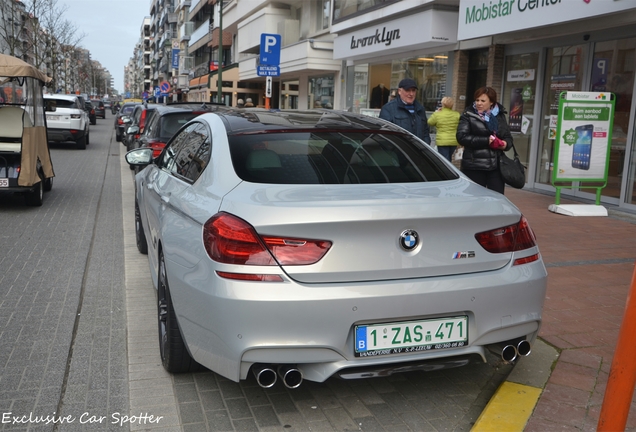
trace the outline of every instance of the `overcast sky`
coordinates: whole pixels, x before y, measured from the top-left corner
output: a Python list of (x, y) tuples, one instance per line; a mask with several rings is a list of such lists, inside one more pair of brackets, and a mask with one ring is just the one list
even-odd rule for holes
[(60, 8), (68, 5), (65, 18), (75, 24), (79, 33), (86, 34), (80, 45), (91, 52), (91, 58), (98, 61), (110, 72), (114, 79), (114, 87), (121, 92), (124, 90), (123, 78), (124, 74), (124, 68), (133, 54), (134, 46), (139, 40), (144, 16), (149, 16), (151, 0), (57, 0)]

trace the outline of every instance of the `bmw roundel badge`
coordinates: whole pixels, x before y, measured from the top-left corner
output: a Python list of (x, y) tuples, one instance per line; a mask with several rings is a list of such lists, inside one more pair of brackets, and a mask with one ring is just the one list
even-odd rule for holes
[(402, 249), (407, 251), (411, 251), (415, 249), (419, 243), (419, 237), (418, 233), (414, 230), (405, 230), (400, 234), (399, 239), (399, 243)]

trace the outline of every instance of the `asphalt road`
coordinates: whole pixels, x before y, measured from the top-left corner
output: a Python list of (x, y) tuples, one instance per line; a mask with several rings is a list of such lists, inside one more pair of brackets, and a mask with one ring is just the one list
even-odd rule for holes
[[(144, 259), (131, 247), (130, 212), (132, 174), (121, 161), (125, 148), (114, 139), (113, 117), (108, 111), (106, 119), (91, 127), (90, 145), (83, 151), (68, 145), (54, 145), (50, 151), (56, 175), (52, 191), (45, 194), (43, 207), (26, 207), (21, 196), (0, 194), (0, 405), (0, 430), (135, 430), (142, 429), (198, 431), (351, 430), (469, 430), (500, 383), (505, 379), (511, 368), (490, 355), (489, 363), (433, 372), (411, 372), (380, 378), (346, 381), (333, 378), (321, 384), (305, 381), (299, 389), (290, 390), (278, 383), (271, 389), (261, 389), (252, 377), (238, 385), (209, 372), (176, 376), (165, 375), (161, 381), (138, 379), (144, 368), (159, 366), (156, 327), (152, 319), (154, 300)], [(139, 415), (138, 396), (163, 392), (174, 394), (175, 424), (115, 422), (128, 415)], [(135, 364), (129, 334), (134, 334), (151, 353), (151, 365)], [(150, 318), (135, 321), (130, 292), (145, 293)], [(166, 413), (145, 409), (158, 417)], [(132, 278), (134, 272), (147, 279)]]

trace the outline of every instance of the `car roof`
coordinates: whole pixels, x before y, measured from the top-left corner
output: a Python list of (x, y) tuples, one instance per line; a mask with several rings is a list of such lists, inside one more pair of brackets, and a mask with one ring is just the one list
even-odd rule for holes
[(67, 100), (72, 101), (78, 99), (78, 96), (74, 95), (54, 94), (44, 94), (44, 98), (51, 99), (56, 99)]
[(155, 104), (154, 106), (157, 112), (157, 114), (162, 115), (170, 113), (187, 112), (215, 112), (224, 110), (231, 109), (224, 105), (201, 103), (191, 103), (181, 103), (162, 105), (164, 104)]
[(253, 109), (232, 109), (228, 111), (218, 113), (224, 122), (228, 134), (252, 133), (270, 131), (322, 129), (331, 130), (379, 130), (404, 133), (404, 130), (388, 122), (381, 119), (344, 111), (330, 110), (269, 110), (257, 108)]

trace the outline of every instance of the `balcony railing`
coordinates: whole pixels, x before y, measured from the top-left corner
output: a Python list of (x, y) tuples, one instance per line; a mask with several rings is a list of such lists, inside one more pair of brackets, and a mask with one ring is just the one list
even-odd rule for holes
[(181, 26), (180, 31), (180, 39), (181, 41), (185, 41), (190, 40), (194, 29), (194, 23), (192, 22), (186, 22)]
[(190, 45), (191, 45), (210, 33), (210, 23), (209, 19), (208, 19), (200, 25), (197, 29), (192, 32)]

